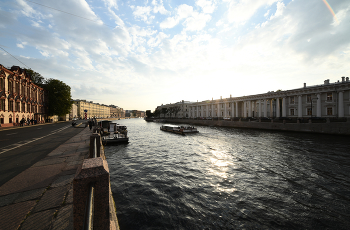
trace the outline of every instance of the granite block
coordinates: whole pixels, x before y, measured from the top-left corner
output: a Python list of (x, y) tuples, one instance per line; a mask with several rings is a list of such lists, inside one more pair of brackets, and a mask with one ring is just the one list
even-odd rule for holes
[(56, 218), (53, 220), (52, 229), (53, 230), (69, 230), (73, 229), (73, 204), (71, 204), (63, 207), (58, 210), (58, 214)]
[(14, 202), (15, 200), (16, 199), (17, 199), (20, 193), (13, 193), (15, 194), (10, 194), (3, 196), (0, 197), (0, 207), (8, 205)]
[(40, 189), (36, 189), (23, 192), (19, 194), (18, 198), (14, 201), (16, 203), (31, 200), (37, 200), (43, 193), (46, 189), (47, 188), (38, 188)]
[(75, 175), (73, 174), (69, 174), (71, 175), (63, 175), (61, 176), (51, 184), (52, 189), (53, 188), (63, 186), (69, 184), (73, 181)]
[(94, 183), (94, 224), (93, 222), (94, 228), (105, 229), (110, 229), (109, 210), (109, 182), (110, 182), (108, 165), (106, 161), (99, 157), (100, 158), (91, 158), (84, 160), (82, 167), (77, 172), (77, 174), (73, 182), (73, 187), (74, 229), (80, 229), (83, 227), (85, 208), (86, 202), (88, 197), (89, 185)]
[(6, 206), (0, 208), (0, 229), (3, 230), (8, 230), (17, 229), (26, 216), (34, 206), (37, 203), (34, 201), (26, 201), (28, 202), (23, 202)]
[(51, 224), (54, 214), (56, 211), (56, 209), (52, 209), (44, 211), (35, 213), (34, 213), (28, 216), (28, 217), (23, 223), (21, 226), (21, 230), (34, 230), (32, 229), (39, 230), (46, 230), (50, 229)]
[(34, 209), (33, 212), (39, 212), (45, 210), (54, 208), (58, 208), (62, 204), (68, 189), (68, 186), (63, 186), (55, 188), (54, 188), (47, 190)]

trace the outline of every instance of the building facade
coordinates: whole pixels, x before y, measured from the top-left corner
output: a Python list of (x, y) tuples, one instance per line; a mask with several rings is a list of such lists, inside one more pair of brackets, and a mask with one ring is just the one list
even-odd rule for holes
[(29, 120), (33, 119), (40, 123), (44, 122), (45, 108), (45, 94), (44, 89), (34, 84), (29, 76), (26, 71), (17, 66), (14, 66), (9, 69), (5, 68), (4, 66), (0, 65), (0, 122), (2, 127), (12, 126), (15, 124), (19, 124), (22, 119)]
[(79, 100), (78, 98), (77, 100), (73, 100), (73, 104), (76, 105), (77, 109), (77, 118), (81, 119), (85, 119), (85, 112), (86, 114), (86, 119), (95, 118), (106, 118), (110, 117), (110, 107), (106, 105), (97, 103), (93, 103), (93, 101)]
[(109, 105), (110, 109), (110, 117), (115, 118), (125, 118), (125, 111), (123, 110), (124, 109), (114, 105)]
[[(328, 118), (337, 118), (350, 117), (350, 84), (349, 77), (343, 77), (338, 82), (330, 83), (329, 79), (324, 81), (324, 84), (312, 86), (307, 86), (304, 82), (304, 87), (296, 89), (282, 91), (270, 92), (263, 94), (254, 95), (239, 97), (222, 98), (214, 100), (208, 100), (200, 102), (187, 102), (183, 101), (177, 103), (158, 106), (157, 109), (167, 108), (168, 112), (164, 117), (191, 118), (233, 118), (237, 117), (244, 118), (254, 117), (259, 118), (265, 117), (272, 118), (286, 117), (291, 118), (321, 117)], [(180, 106), (180, 110), (176, 115), (171, 111)]]

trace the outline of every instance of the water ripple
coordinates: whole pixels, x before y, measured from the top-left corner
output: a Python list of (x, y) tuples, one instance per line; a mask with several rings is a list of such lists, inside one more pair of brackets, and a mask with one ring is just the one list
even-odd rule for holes
[(349, 143), (347, 137), (320, 135), (209, 127), (199, 127), (200, 133), (196, 135), (181, 136), (160, 131), (158, 123), (147, 123), (140, 119), (120, 120), (119, 122), (128, 126), (130, 141), (129, 145), (115, 146), (107, 146), (105, 150), (110, 169), (112, 190), (116, 205), (118, 218), (121, 229), (350, 229), (350, 164)]

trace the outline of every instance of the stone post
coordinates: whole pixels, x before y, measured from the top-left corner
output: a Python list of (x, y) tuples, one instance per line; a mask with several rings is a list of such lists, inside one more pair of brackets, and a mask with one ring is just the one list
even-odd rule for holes
[(94, 184), (94, 189), (95, 193), (94, 198), (94, 205), (93, 228), (96, 229), (110, 229), (110, 212), (109, 207), (110, 201), (109, 190), (110, 177), (107, 162), (100, 157), (96, 158), (92, 158), (84, 160), (82, 167), (77, 173), (73, 181), (73, 207), (74, 225), (74, 229), (82, 229), (84, 224), (84, 218), (86, 202), (88, 198), (89, 185), (92, 183)]

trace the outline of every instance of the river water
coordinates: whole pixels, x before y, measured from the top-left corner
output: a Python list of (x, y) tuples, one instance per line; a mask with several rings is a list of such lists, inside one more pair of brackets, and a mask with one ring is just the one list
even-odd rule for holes
[(185, 136), (164, 132), (159, 129), (160, 123), (146, 122), (142, 119), (129, 119), (117, 121), (128, 127), (129, 145), (106, 146), (105, 151), (109, 165), (112, 190), (117, 209), (117, 214), (121, 230), (130, 229), (350, 229), (350, 137), (326, 135), (225, 128), (198, 126), (199, 133)]

